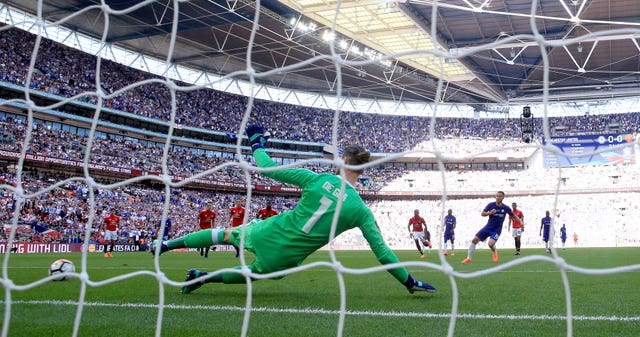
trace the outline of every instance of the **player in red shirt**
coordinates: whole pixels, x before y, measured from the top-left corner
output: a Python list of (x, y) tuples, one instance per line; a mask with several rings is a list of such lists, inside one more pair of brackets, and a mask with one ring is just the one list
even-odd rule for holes
[(520, 255), (521, 241), (521, 236), (524, 229), (524, 217), (522, 211), (517, 209), (517, 205), (514, 201), (512, 204), (512, 211), (514, 215), (515, 215), (522, 220), (519, 221), (510, 215), (509, 218), (509, 222), (508, 229), (510, 229), (514, 238), (515, 243), (516, 251), (515, 255)]
[(411, 238), (413, 238), (417, 248), (420, 253), (420, 259), (425, 257), (423, 249), (420, 244), (421, 241), (424, 247), (432, 248), (430, 241), (430, 233), (427, 229), (426, 221), (419, 215), (419, 210), (415, 209), (413, 217), (409, 219), (408, 228), (407, 226)]
[[(199, 230), (202, 230), (214, 228), (214, 225), (217, 214), (216, 212), (212, 210), (213, 206), (211, 202), (207, 202), (205, 209), (201, 210), (198, 215)], [(210, 247), (206, 247), (204, 248), (199, 248), (200, 255), (208, 259), (208, 254), (210, 250)]]
[(266, 202), (266, 207), (259, 210), (257, 216), (258, 219), (263, 220), (270, 217), (278, 214), (277, 210), (272, 209), (272, 203), (269, 201)]
[[(115, 214), (115, 210), (116, 209), (112, 208), (109, 215), (104, 218), (102, 227), (104, 240), (104, 257), (112, 257), (112, 253), (117, 239), (117, 232), (119, 225), (120, 221), (120, 217)], [(107, 248), (109, 245), (109, 252), (107, 252)]]
[(235, 207), (230, 208), (230, 214), (229, 219), (231, 222), (231, 227), (233, 228), (242, 225), (244, 218), (245, 213), (245, 209), (243, 206), (243, 202), (241, 199), (237, 199), (235, 203)]
[[(230, 214), (229, 218), (231, 222), (231, 227), (234, 228), (239, 226), (243, 224), (245, 212), (245, 208), (243, 206), (243, 202), (241, 199), (237, 199), (235, 203), (235, 207), (230, 208)], [(234, 247), (236, 251), (236, 257), (239, 257), (239, 248), (234, 245)]]

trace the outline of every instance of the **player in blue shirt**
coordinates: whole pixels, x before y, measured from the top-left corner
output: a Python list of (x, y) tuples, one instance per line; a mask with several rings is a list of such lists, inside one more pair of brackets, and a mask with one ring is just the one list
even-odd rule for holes
[(545, 243), (546, 252), (551, 254), (549, 238), (552, 221), (552, 219), (550, 216), (550, 212), (546, 210), (546, 216), (541, 219), (540, 234), (543, 238), (543, 240)]
[(447, 241), (451, 241), (451, 256), (455, 256), (455, 248), (454, 244), (455, 236), (454, 231), (456, 227), (457, 222), (456, 217), (452, 215), (452, 211), (450, 208), (448, 211), (448, 215), (445, 216), (444, 221), (445, 226), (444, 235), (444, 255), (448, 255), (447, 248)]
[(562, 244), (562, 248), (563, 250), (565, 249), (565, 245), (567, 237), (566, 228), (564, 223), (560, 229), (560, 236)]
[(488, 245), (492, 252), (492, 257), (494, 262), (498, 262), (498, 255), (495, 245), (501, 233), (504, 221), (508, 215), (520, 222), (522, 221), (518, 216), (514, 214), (511, 208), (503, 203), (505, 195), (503, 191), (498, 191), (495, 196), (496, 201), (488, 204), (481, 213), (481, 216), (485, 217), (489, 217), (486, 225), (476, 233), (469, 248), (467, 257), (461, 262), (466, 263), (470, 263), (472, 259), (477, 243), (481, 241), (485, 241), (489, 237)]
[[(172, 223), (170, 219), (168, 218), (167, 217), (165, 224), (164, 231), (162, 236), (162, 240), (168, 240), (170, 235), (169, 234), (171, 229)], [(161, 226), (161, 220), (159, 220), (156, 227), (157, 227), (156, 231), (159, 237), (160, 237), (159, 233)]]

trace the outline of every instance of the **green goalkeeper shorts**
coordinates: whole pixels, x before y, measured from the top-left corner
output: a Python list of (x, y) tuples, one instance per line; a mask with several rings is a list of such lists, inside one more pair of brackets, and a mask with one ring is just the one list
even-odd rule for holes
[(250, 270), (257, 274), (265, 274), (295, 267), (301, 264), (308, 254), (301, 254), (294, 249), (287, 249), (289, 240), (278, 233), (277, 226), (270, 226), (271, 221), (256, 219), (248, 224), (234, 228), (231, 233), (230, 242), (240, 248), (241, 237), (243, 229), (245, 238), (244, 249), (255, 254), (255, 261), (249, 265)]

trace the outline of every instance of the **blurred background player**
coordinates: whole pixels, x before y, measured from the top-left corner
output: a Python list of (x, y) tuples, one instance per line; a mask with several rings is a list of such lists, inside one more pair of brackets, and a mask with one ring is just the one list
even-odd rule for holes
[[(196, 248), (217, 244), (239, 245), (244, 230), (244, 248), (255, 254), (255, 260), (247, 267), (254, 273), (262, 275), (298, 266), (310, 255), (328, 244), (333, 228), (336, 236), (350, 229), (359, 228), (378, 260), (383, 265), (400, 263), (397, 257), (385, 243), (372, 212), (361, 199), (355, 187), (358, 177), (363, 173), (364, 169), (350, 169), (342, 167), (339, 174), (323, 173), (319, 174), (307, 169), (297, 168), (284, 168), (276, 171), (262, 172), (262, 174), (278, 181), (300, 187), (302, 192), (299, 202), (295, 208), (261, 221), (255, 220), (250, 224), (239, 227), (222, 230), (210, 230), (193, 233), (167, 242), (154, 242), (152, 252), (159, 248), (159, 254), (169, 250), (188, 247)], [(213, 275), (194, 269), (187, 271), (186, 282), (192, 282), (182, 287), (183, 294), (189, 293), (206, 283), (245, 284), (247, 280), (245, 274), (238, 272), (226, 272)], [(258, 126), (248, 126), (247, 135), (251, 143), (255, 162), (258, 167), (279, 167), (265, 152), (263, 145), (266, 141), (263, 128)], [(436, 288), (425, 282), (416, 281), (404, 267), (396, 267), (387, 270), (396, 280), (403, 284), (410, 293), (417, 291), (435, 292)], [(347, 165), (357, 166), (369, 163), (370, 153), (359, 146), (352, 146), (344, 149), (342, 160)], [(337, 222), (334, 226), (334, 217)]]
[[(116, 240), (118, 239), (117, 235), (117, 231), (119, 226), (120, 221), (120, 217), (116, 215), (116, 211), (113, 207), (110, 211), (110, 214), (103, 219), (104, 255), (104, 257), (112, 257), (112, 253), (115, 245)], [(109, 251), (106, 250), (109, 246)]]
[(512, 204), (512, 210), (514, 214), (518, 216), (521, 220), (520, 222), (511, 216), (509, 216), (509, 221), (508, 230), (510, 230), (512, 235), (514, 239), (516, 251), (515, 255), (520, 255), (521, 241), (522, 232), (524, 231), (524, 217), (522, 211), (517, 209), (517, 205), (514, 201)]
[(278, 214), (277, 210), (272, 209), (272, 205), (271, 201), (267, 201), (266, 203), (266, 207), (259, 210), (257, 214), (257, 218), (261, 220), (263, 220), (270, 217)]
[[(230, 223), (230, 227), (233, 228), (241, 226), (243, 224), (245, 213), (245, 209), (243, 206), (243, 200), (238, 198), (235, 202), (235, 206), (230, 209), (230, 213), (229, 217)], [(236, 252), (236, 258), (238, 258), (240, 252), (239, 247), (234, 245), (234, 248)]]
[(567, 236), (565, 224), (564, 223), (560, 229), (560, 236), (562, 245), (562, 249), (564, 250), (566, 249), (566, 245)]
[(164, 230), (160, 236), (160, 231), (162, 223), (161, 219), (159, 220), (158, 221), (156, 231), (158, 237), (162, 238), (162, 240), (168, 240), (170, 237), (170, 232), (172, 224), (170, 218), (166, 218)]
[[(212, 208), (213, 208), (212, 202), (207, 202), (205, 208), (199, 212), (198, 217), (198, 223), (200, 231), (210, 229), (214, 227), (217, 214)], [(199, 251), (201, 256), (208, 258), (208, 254), (210, 250), (210, 246), (205, 247), (199, 247)]]
[(552, 218), (550, 216), (550, 212), (546, 210), (545, 217), (541, 218), (540, 235), (542, 236), (543, 240), (545, 243), (545, 248), (547, 253), (551, 253), (550, 244), (549, 239), (551, 226), (552, 222)]
[(430, 242), (430, 234), (427, 229), (426, 221), (419, 215), (419, 210), (415, 209), (414, 212), (414, 216), (410, 218), (407, 227), (410, 234), (410, 237), (414, 240), (416, 247), (420, 254), (420, 258), (425, 258), (423, 247), (427, 247), (432, 248), (432, 244)]
[(234, 207), (230, 208), (229, 220), (230, 222), (230, 227), (233, 228), (240, 226), (243, 222), (245, 213), (245, 209), (243, 206), (243, 201), (240, 199), (236, 199)]
[(454, 245), (455, 237), (455, 230), (457, 223), (456, 217), (452, 213), (452, 209), (448, 209), (448, 213), (445, 217), (444, 222), (445, 227), (444, 234), (444, 255), (448, 255), (447, 248), (447, 242), (450, 241), (451, 243), (451, 256), (455, 256), (455, 243)]
[(488, 245), (492, 252), (492, 258), (494, 262), (498, 263), (498, 255), (495, 245), (501, 233), (504, 221), (507, 215), (513, 216), (516, 220), (521, 221), (516, 215), (514, 215), (510, 207), (503, 204), (503, 202), (505, 195), (503, 191), (498, 191), (495, 196), (496, 201), (488, 204), (481, 213), (481, 217), (489, 217), (486, 225), (476, 233), (469, 247), (467, 257), (461, 263), (468, 263), (472, 262), (473, 255), (478, 242), (484, 241), (489, 237)]

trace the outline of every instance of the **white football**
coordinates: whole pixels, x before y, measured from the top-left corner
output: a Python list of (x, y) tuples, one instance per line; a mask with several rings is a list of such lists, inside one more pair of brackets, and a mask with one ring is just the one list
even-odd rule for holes
[[(58, 259), (51, 264), (48, 272), (49, 276), (61, 274), (65, 273), (75, 272), (75, 266), (73, 262), (67, 259)], [(52, 280), (57, 281), (61, 281), (65, 280), (69, 278), (69, 276), (64, 275), (60, 275)]]

